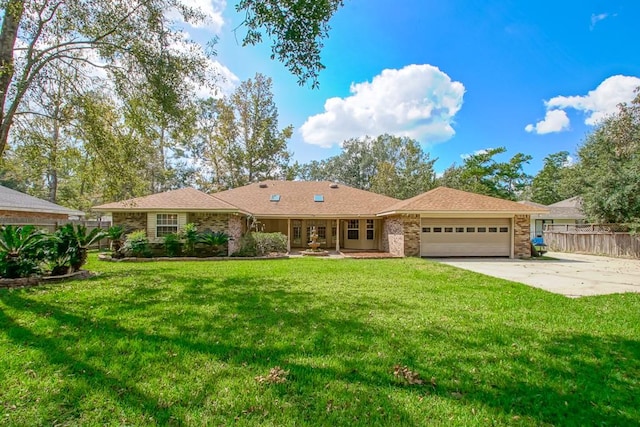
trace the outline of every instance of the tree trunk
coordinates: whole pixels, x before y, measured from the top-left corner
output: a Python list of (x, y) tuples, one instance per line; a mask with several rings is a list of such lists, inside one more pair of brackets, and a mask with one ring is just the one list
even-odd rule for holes
[(8, 140), (9, 132), (13, 119), (13, 115), (6, 116), (4, 107), (9, 89), (14, 73), (13, 63), (15, 42), (17, 38), (19, 26), (21, 21), (24, 10), (24, 0), (9, 0), (5, 6), (3, 12), (3, 22), (0, 31), (0, 104), (2, 107), (0, 110), (0, 158), (2, 157)]

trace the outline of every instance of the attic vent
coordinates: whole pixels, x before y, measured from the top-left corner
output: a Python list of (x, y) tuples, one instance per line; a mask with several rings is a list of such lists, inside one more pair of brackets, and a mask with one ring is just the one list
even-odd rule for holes
[(260, 182), (259, 185), (260, 188), (267, 188), (267, 184), (264, 182)]
[(281, 197), (279, 194), (272, 194), (270, 197), (270, 201), (273, 202), (279, 202)]
[(324, 202), (324, 196), (320, 194), (316, 194), (315, 196), (314, 194), (314, 202)]
[(338, 184), (336, 183), (331, 183), (330, 186), (330, 188), (334, 188), (332, 189), (338, 188)]

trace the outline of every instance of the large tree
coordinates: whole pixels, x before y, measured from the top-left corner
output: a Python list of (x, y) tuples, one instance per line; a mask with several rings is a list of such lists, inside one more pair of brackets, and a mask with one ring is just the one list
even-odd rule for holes
[(343, 0), (240, 0), (235, 9), (245, 13), (244, 25), (248, 29), (243, 41), (243, 45), (251, 45), (261, 42), (263, 29), (272, 40), (272, 59), (277, 59), (285, 64), (292, 74), (298, 77), (300, 85), (312, 80), (312, 87), (317, 87), (319, 72), (325, 68), (320, 59), (320, 53), (323, 45), (322, 40), (327, 37), (329, 29), (328, 22), (333, 15), (343, 4)]
[(241, 83), (231, 96), (221, 99), (201, 103), (199, 140), (195, 151), (202, 169), (203, 175), (200, 179), (201, 186), (211, 190), (233, 188), (261, 180), (281, 178), (286, 175), (291, 155), (287, 149), (287, 141), (292, 135), (292, 125), (279, 130), (278, 117), (278, 110), (273, 98), (271, 79), (258, 73), (253, 79), (249, 79)]
[(537, 203), (548, 205), (561, 201), (574, 196), (578, 193), (576, 172), (577, 168), (569, 163), (569, 152), (565, 151), (551, 154), (545, 157), (543, 167), (533, 179), (531, 186), (531, 200)]
[(594, 221), (609, 223), (640, 223), (640, 94), (631, 103), (620, 105), (618, 113), (604, 120), (596, 130), (590, 134), (578, 152), (580, 182), (582, 187), (583, 209), (588, 218)]
[[(46, 78), (46, 71), (50, 66), (62, 64), (80, 69), (104, 69), (110, 73), (121, 92), (127, 92), (127, 81), (132, 77), (148, 83), (159, 106), (166, 112), (170, 112), (180, 97), (181, 88), (190, 83), (201, 83), (205, 81), (206, 59), (198, 49), (191, 48), (170, 17), (178, 13), (185, 22), (201, 23), (205, 17), (199, 9), (189, 6), (190, 2), (175, 0), (0, 0), (0, 15), (2, 22), (0, 31), (0, 159), (5, 151), (16, 114), (24, 109), (24, 99), (37, 80)], [(312, 86), (316, 86), (318, 74), (323, 67), (319, 57), (323, 39), (327, 36), (329, 19), (342, 4), (342, 0), (240, 0), (236, 9), (245, 13), (244, 26), (246, 33), (243, 44), (255, 44), (261, 41), (263, 29), (272, 41), (272, 57), (282, 61), (301, 83), (312, 80)]]
[(305, 180), (328, 180), (340, 182), (350, 186), (402, 199), (409, 198), (433, 188), (435, 180), (433, 165), (435, 161), (429, 158), (429, 154), (425, 152), (417, 141), (406, 137), (400, 137), (386, 134), (373, 138), (369, 137), (352, 139), (345, 141), (340, 154), (321, 161), (313, 161), (298, 167), (298, 178)]
[(523, 166), (531, 160), (531, 156), (519, 152), (508, 161), (502, 162), (496, 160), (495, 156), (506, 152), (506, 148), (499, 147), (480, 151), (465, 157), (462, 166), (453, 165), (444, 171), (443, 175), (438, 180), (438, 184), (448, 187), (490, 196), (513, 200), (518, 200), (530, 183), (531, 177), (523, 171)]

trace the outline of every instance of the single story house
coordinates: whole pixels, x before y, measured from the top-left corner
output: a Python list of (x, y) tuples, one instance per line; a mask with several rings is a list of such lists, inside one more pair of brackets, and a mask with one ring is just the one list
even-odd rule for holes
[(381, 250), (399, 256), (487, 256), (530, 257), (529, 234), (529, 219), (532, 214), (542, 213), (547, 210), (509, 201), (441, 187), (404, 201), (331, 182), (276, 181), (272, 180), (253, 184), (209, 195), (191, 188), (182, 189), (95, 207), (96, 211), (112, 213), (114, 225), (121, 224), (130, 229), (144, 229), (152, 241), (170, 232), (177, 232), (187, 223), (194, 223), (200, 228), (226, 232), (234, 238), (228, 252), (235, 252), (242, 233), (249, 229), (268, 232), (280, 232), (288, 236), (288, 249), (306, 249), (313, 228), (323, 248), (337, 250)]
[(544, 213), (532, 214), (530, 229), (531, 237), (542, 237), (543, 232), (545, 225), (574, 225), (585, 224), (587, 221), (586, 217), (582, 211), (582, 200), (580, 196), (576, 196), (555, 203), (547, 206), (532, 202), (519, 202), (527, 205), (548, 210)]
[(85, 213), (81, 211), (64, 207), (26, 194), (0, 185), (0, 223), (33, 222), (37, 222), (37, 220), (54, 221), (65, 221), (71, 219), (77, 219), (85, 217)]

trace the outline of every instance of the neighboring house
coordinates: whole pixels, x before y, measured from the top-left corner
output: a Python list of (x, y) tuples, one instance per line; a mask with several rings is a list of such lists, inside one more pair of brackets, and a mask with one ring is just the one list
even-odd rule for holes
[(20, 192), (0, 185), (0, 223), (4, 221), (12, 223), (25, 219), (31, 222), (39, 220), (54, 221), (65, 221), (71, 219), (83, 218), (86, 214), (81, 211), (67, 208)]
[(574, 225), (586, 223), (586, 218), (582, 211), (582, 199), (577, 196), (546, 206), (532, 202), (525, 201), (520, 203), (535, 207), (548, 209), (546, 213), (540, 213), (532, 215), (530, 229), (531, 237), (542, 237), (544, 226), (553, 224), (558, 225)]
[[(381, 250), (399, 256), (489, 256), (530, 257), (529, 234), (529, 216), (546, 210), (509, 201), (441, 187), (404, 201), (330, 182), (266, 181), (209, 195), (190, 188), (94, 207), (96, 211), (113, 213), (113, 223), (146, 230), (152, 240), (168, 232), (178, 231), (185, 223), (193, 222), (201, 229), (209, 228), (213, 231), (224, 231), (231, 235), (236, 243), (228, 249), (230, 253), (236, 250), (241, 234), (249, 227), (255, 230), (269, 232), (280, 232), (288, 236), (288, 249), (307, 248), (312, 228), (316, 230), (319, 242), (327, 249), (344, 250)], [(202, 221), (204, 217), (218, 219)], [(171, 223), (171, 229), (164, 228)]]

